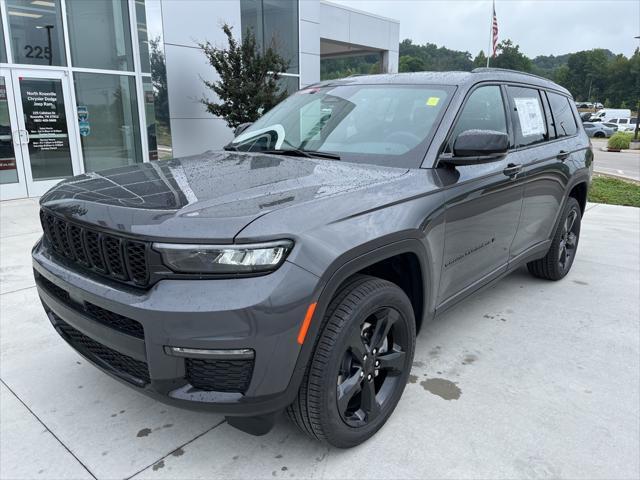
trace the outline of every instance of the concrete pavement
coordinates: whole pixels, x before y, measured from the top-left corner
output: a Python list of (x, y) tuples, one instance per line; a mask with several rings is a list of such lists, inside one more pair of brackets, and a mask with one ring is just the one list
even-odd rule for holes
[(604, 139), (592, 139), (594, 155), (594, 171), (601, 173), (634, 180), (640, 182), (640, 150), (619, 152), (607, 152), (600, 150), (606, 146), (608, 142)]
[(40, 234), (35, 199), (0, 203), (0, 479), (120, 478), (522, 478), (604, 478), (637, 479), (640, 475), (640, 248), (640, 209), (590, 204), (583, 223), (578, 256), (568, 277), (555, 283), (537, 280), (521, 270), (463, 303), (423, 329), (418, 339), (413, 374), (398, 408), (386, 426), (370, 442), (345, 452), (308, 440), (284, 419), (265, 437), (251, 437), (228, 426), (219, 415), (184, 411), (155, 402), (118, 383), (88, 364), (57, 337), (41, 309), (31, 275), (29, 250)]

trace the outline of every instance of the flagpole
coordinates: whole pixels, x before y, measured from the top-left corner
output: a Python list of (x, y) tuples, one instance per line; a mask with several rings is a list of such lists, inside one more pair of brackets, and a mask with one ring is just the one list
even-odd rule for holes
[(493, 13), (495, 10), (495, 0), (494, 1), (492, 7), (490, 19), (490, 24), (489, 47), (487, 53), (487, 68), (489, 68), (489, 64), (491, 56), (493, 35)]

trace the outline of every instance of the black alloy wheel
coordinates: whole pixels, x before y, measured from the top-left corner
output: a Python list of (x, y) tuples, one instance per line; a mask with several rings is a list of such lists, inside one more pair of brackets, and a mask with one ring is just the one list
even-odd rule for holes
[(528, 263), (527, 266), (530, 273), (537, 277), (552, 280), (559, 280), (565, 276), (569, 271), (575, 259), (577, 251), (580, 233), (582, 212), (579, 204), (575, 198), (571, 197), (567, 199), (566, 205), (557, 227), (550, 247), (545, 257)]
[(558, 258), (559, 268), (563, 271), (567, 270), (571, 265), (576, 252), (579, 232), (579, 223), (577, 220), (580, 212), (572, 208), (562, 224), (562, 229), (558, 251)]
[(391, 282), (370, 276), (356, 275), (345, 283), (334, 296), (322, 319), (312, 319), (321, 323), (313, 353), (295, 401), (287, 409), (288, 416), (303, 432), (314, 438), (324, 440), (336, 447), (347, 448), (360, 444), (376, 433), (385, 423), (397, 405), (402, 395), (411, 369), (415, 345), (416, 328), (412, 304), (403, 290)]
[(348, 348), (344, 353), (337, 379), (337, 395), (338, 410), (345, 423), (352, 427), (360, 427), (376, 419), (386, 407), (399, 381), (405, 365), (409, 339), (409, 332), (404, 322), (399, 322), (400, 313), (391, 307), (382, 307), (364, 320), (358, 328), (353, 328), (349, 337)]

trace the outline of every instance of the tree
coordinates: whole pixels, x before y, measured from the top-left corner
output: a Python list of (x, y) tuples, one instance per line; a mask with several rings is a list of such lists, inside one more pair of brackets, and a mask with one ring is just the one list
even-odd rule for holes
[(474, 68), (485, 67), (487, 66), (487, 58), (483, 50), (481, 50), (475, 58), (473, 62), (473, 64)]
[(519, 45), (516, 45), (509, 39), (501, 41), (497, 48), (499, 54), (490, 61), (490, 66), (527, 72), (531, 72), (532, 68), (531, 60), (519, 51)]
[(204, 84), (215, 93), (220, 102), (212, 101), (204, 96), (201, 100), (209, 113), (225, 119), (228, 126), (234, 128), (245, 122), (253, 122), (259, 118), (261, 113), (270, 109), (286, 97), (287, 93), (281, 90), (278, 81), (289, 66), (289, 62), (276, 53), (273, 43), (261, 53), (252, 30), (248, 29), (240, 44), (233, 36), (231, 27), (225, 24), (221, 27), (227, 38), (228, 49), (217, 48), (209, 42), (199, 44), (212, 67), (216, 70), (220, 79), (214, 82), (203, 80)]

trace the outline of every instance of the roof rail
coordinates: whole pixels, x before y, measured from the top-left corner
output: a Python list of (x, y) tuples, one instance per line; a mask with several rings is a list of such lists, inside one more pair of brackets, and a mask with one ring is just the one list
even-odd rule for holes
[(515, 73), (533, 77), (551, 82), (554, 82), (551, 79), (538, 75), (531, 73), (510, 69), (499, 68), (495, 67), (479, 67), (472, 70), (472, 73), (478, 73), (496, 71), (500, 72), (504, 72)]

